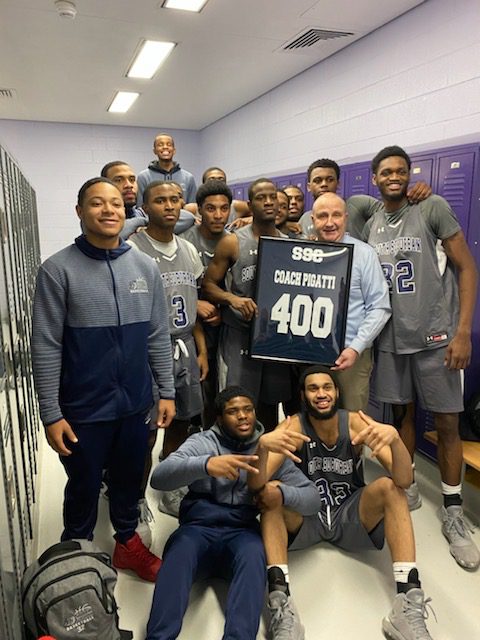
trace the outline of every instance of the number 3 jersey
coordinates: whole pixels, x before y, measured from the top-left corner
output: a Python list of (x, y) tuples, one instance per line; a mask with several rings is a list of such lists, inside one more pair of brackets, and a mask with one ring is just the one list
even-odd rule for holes
[(356, 491), (365, 486), (363, 475), (363, 469), (362, 460), (351, 443), (349, 428), (349, 412), (345, 410), (338, 410), (338, 437), (336, 443), (332, 446), (327, 446), (319, 437), (311, 425), (307, 414), (303, 412), (299, 414), (300, 422), (303, 433), (310, 437), (310, 442), (304, 443), (299, 455), (302, 463), (296, 463), (301, 470), (316, 486), (321, 498), (322, 506), (317, 516), (329, 527), (333, 519), (335, 510)]
[(174, 236), (173, 240), (168, 243), (160, 242), (152, 238), (144, 231), (140, 231), (129, 238), (129, 243), (133, 245), (154, 259), (159, 268), (166, 298), (169, 315), (170, 334), (173, 337), (191, 333), (195, 324), (197, 316), (197, 280), (203, 275), (203, 266), (195, 248), (191, 243), (180, 237)]
[(378, 338), (378, 348), (383, 351), (405, 354), (446, 346), (454, 335), (458, 319), (458, 293), (455, 272), (452, 264), (447, 259), (438, 241), (449, 238), (460, 230), (460, 226), (448, 203), (439, 196), (433, 195), (417, 205), (406, 204), (394, 213), (388, 214), (383, 210), (378, 211), (367, 223), (365, 233), (369, 244), (373, 246), (379, 258), (390, 289), (392, 316)]

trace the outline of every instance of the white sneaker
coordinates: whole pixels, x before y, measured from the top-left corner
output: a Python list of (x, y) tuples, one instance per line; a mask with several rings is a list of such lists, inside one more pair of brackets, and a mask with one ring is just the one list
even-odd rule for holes
[(446, 508), (441, 507), (442, 528), (442, 532), (449, 543), (450, 553), (461, 567), (470, 570), (476, 570), (480, 565), (480, 553), (474, 541), (472, 540), (469, 529), (465, 521), (462, 507), (459, 505), (453, 505)]
[(159, 511), (177, 518), (179, 517), (180, 504), (188, 491), (188, 487), (183, 487), (170, 491), (162, 491), (159, 498), (158, 507)]
[(419, 490), (418, 484), (414, 481), (410, 486), (405, 492), (407, 497), (408, 507), (410, 511), (416, 510), (421, 507), (422, 503), (422, 499), (420, 495)]
[(138, 509), (139, 513), (138, 518), (138, 525), (136, 529), (136, 532), (140, 537), (144, 545), (148, 548), (150, 548), (152, 543), (152, 536), (151, 525), (154, 521), (154, 517), (145, 497), (138, 502)]
[(272, 640), (304, 640), (304, 628), (300, 620), (298, 612), (291, 597), (286, 595), (283, 591), (274, 591), (269, 594), (268, 602), (268, 606), (271, 616), (269, 628), (269, 638)]
[(397, 594), (394, 600), (391, 612), (382, 620), (382, 629), (385, 636), (392, 640), (433, 640), (426, 626), (426, 620), (428, 616), (427, 604), (428, 606), (431, 598), (425, 598), (423, 590), (419, 588), (412, 588), (406, 593)]

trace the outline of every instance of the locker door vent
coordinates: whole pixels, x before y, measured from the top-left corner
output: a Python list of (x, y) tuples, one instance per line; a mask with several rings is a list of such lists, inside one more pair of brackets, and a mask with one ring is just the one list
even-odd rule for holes
[(16, 97), (16, 92), (14, 89), (0, 88), (0, 101), (8, 100), (13, 99)]
[(321, 42), (333, 39), (353, 36), (354, 34), (350, 32), (336, 31), (328, 30), (320, 28), (312, 27), (305, 29), (281, 47), (284, 51), (303, 49), (312, 47)]
[(465, 206), (465, 187), (466, 177), (463, 171), (458, 173), (445, 176), (443, 186), (442, 195), (449, 203), (454, 210), (457, 208), (459, 209)]

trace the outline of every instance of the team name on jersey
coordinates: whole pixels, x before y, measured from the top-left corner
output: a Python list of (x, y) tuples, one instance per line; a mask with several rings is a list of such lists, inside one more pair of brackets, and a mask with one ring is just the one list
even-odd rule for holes
[(422, 253), (422, 243), (421, 238), (406, 236), (393, 239), (385, 242), (375, 243), (374, 247), (377, 254), (380, 255), (395, 255), (399, 252), (405, 251)]
[(308, 474), (313, 475), (316, 471), (331, 472), (341, 475), (347, 475), (352, 473), (354, 468), (353, 459), (343, 460), (333, 457), (322, 457), (314, 456), (308, 463)]
[(197, 284), (196, 279), (193, 273), (184, 271), (176, 271), (172, 272), (167, 272), (161, 273), (162, 282), (164, 287), (170, 287), (180, 285), (185, 285), (190, 286), (196, 288)]

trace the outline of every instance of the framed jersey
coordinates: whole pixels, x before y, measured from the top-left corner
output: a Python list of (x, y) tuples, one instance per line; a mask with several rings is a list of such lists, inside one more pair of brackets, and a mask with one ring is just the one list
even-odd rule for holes
[(256, 301), (259, 313), (252, 323), (250, 350), (251, 358), (298, 363), (318, 363), (333, 365), (344, 346), (353, 252), (353, 245), (347, 244), (260, 237), (258, 260), (256, 272)]

